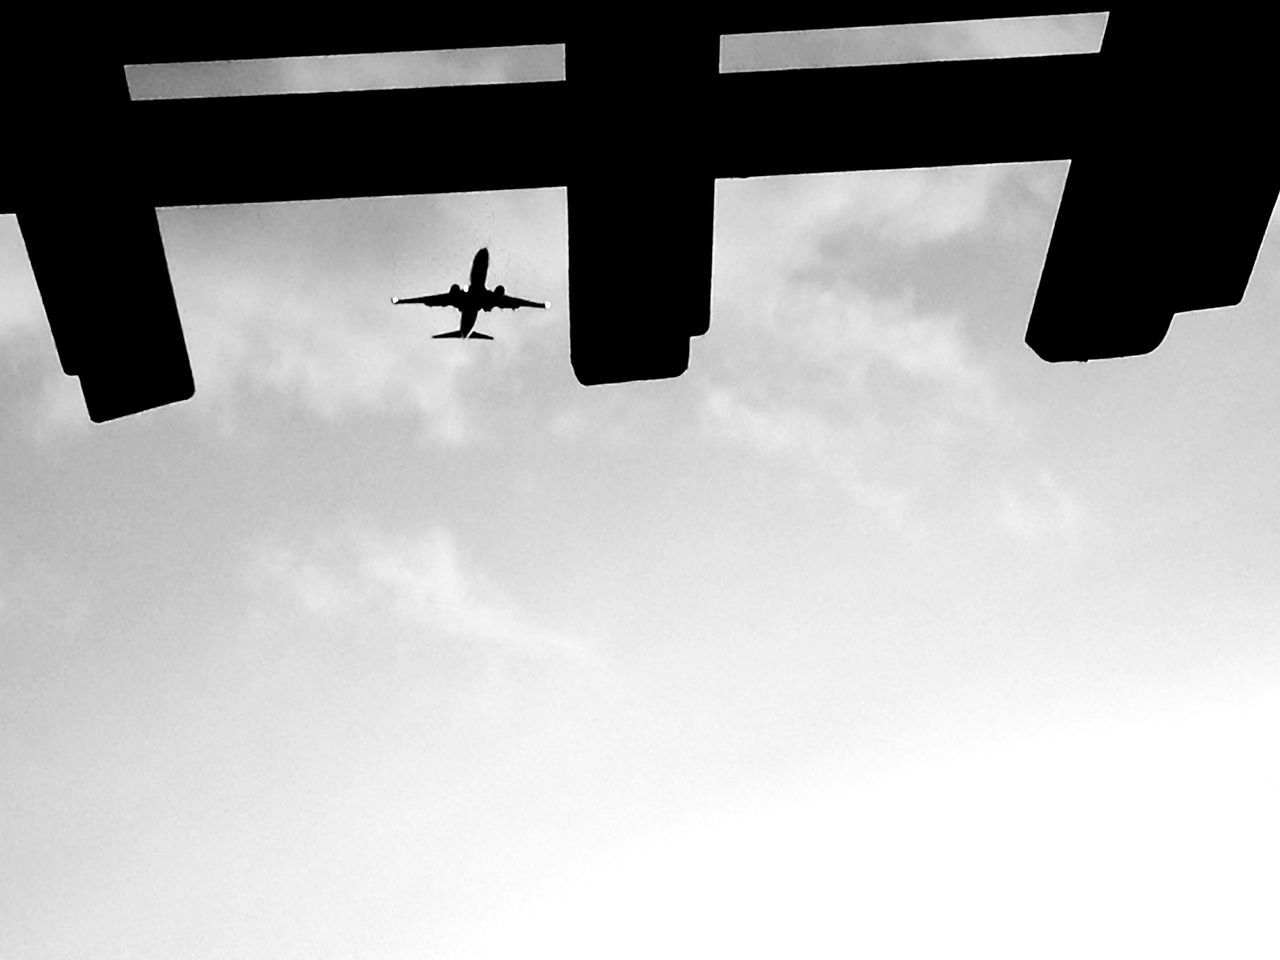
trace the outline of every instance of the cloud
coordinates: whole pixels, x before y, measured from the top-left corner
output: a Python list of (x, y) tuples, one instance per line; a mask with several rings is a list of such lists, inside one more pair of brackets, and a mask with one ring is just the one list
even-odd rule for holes
[(876, 298), (842, 281), (823, 290), (796, 284), (790, 299), (777, 304), (765, 330), (753, 331), (753, 338), (733, 345), (734, 379), (709, 379), (701, 408), (702, 422), (712, 436), (746, 446), (768, 457), (789, 459), (804, 471), (815, 471), (887, 521), (899, 524), (914, 494), (947, 478), (957, 450), (1007, 438), (1019, 428), (1019, 410), (1001, 391), (992, 369), (977, 358), (956, 315), (925, 315), (915, 309), (910, 297)]
[(337, 619), (370, 622), (390, 622), (413, 630), (426, 640), (446, 638), (465, 643), (484, 653), (536, 660), (554, 660), (594, 668), (600, 665), (595, 647), (581, 638), (539, 624), (474, 564), (464, 558), (452, 533), (439, 527), (418, 535), (386, 536), (356, 525), (318, 535), (312, 543), (299, 547), (260, 545), (249, 567), (252, 581), (280, 593), (307, 616), (331, 621)]
[[(224, 348), (205, 369), (214, 370), (213, 363), (231, 373), (238, 370), (245, 380), (291, 399), (330, 422), (352, 411), (391, 414), (410, 412), (420, 415), (434, 440), (453, 444), (467, 438), (469, 426), (460, 402), (461, 378), (477, 361), (475, 353), (431, 351), (428, 340), (407, 324), (395, 324), (388, 319), (361, 323), (353, 309), (341, 313), (336, 321), (320, 322), (324, 312), (310, 297), (285, 295), (275, 299), (269, 317), (246, 310), (241, 316), (262, 321), (258, 327), (240, 326), (238, 341), (214, 335), (215, 349)], [(197, 334), (197, 347), (204, 344)]]
[[(1022, 410), (1000, 385), (997, 368), (979, 354), (961, 311), (921, 309), (914, 286), (874, 294), (860, 279), (869, 272), (891, 274), (923, 248), (958, 242), (1005, 221), (1002, 188), (1021, 181), (1022, 167), (981, 166), (722, 181), (717, 184), (714, 316), (710, 335), (695, 344), (689, 375), (700, 427), (710, 436), (793, 466), (800, 487), (831, 483), (886, 522), (901, 524), (916, 491), (947, 476), (957, 451), (1005, 441), (1022, 429)], [(653, 418), (646, 397), (621, 397), (613, 413), (595, 405), (606, 423), (590, 422), (596, 436), (611, 436), (610, 424), (633, 427), (639, 417)], [(876, 250), (875, 272), (841, 257), (839, 240), (857, 235)], [(585, 414), (576, 410), (552, 421), (555, 436), (583, 433)]]
[(1085, 519), (1085, 510), (1081, 498), (1069, 489), (1047, 468), (1043, 466), (1035, 470), (1031, 479), (1018, 483), (1011, 480), (1002, 481), (997, 491), (998, 502), (997, 519), (1001, 526), (1019, 539), (1030, 542), (1044, 539), (1070, 537), (1078, 533)]
[[(165, 208), (157, 212), (196, 386), (196, 396), (160, 415), (205, 418), (229, 437), (242, 430), (257, 431), (280, 406), (334, 424), (359, 417), (416, 421), (424, 444), (453, 445), (491, 439), (519, 412), (509, 399), (560, 374), (565, 385), (573, 383), (567, 348), (567, 222), (564, 190), (531, 190), (288, 203)], [(14, 218), (0, 222), (0, 292), (5, 298), (0, 330), (7, 376), (0, 380), (5, 412), (46, 439), (89, 427), (77, 381), (62, 375)], [(430, 334), (456, 327), (457, 312), (391, 305), (390, 297), (441, 291), (465, 279), (473, 252), (482, 245), (491, 249), (490, 282), (552, 303), (551, 310), (484, 315), (481, 325), (499, 338), (482, 344), (431, 340)]]
[[(703, 423), (712, 436), (745, 446), (765, 456), (790, 459), (803, 469), (815, 471), (840, 488), (859, 504), (894, 526), (901, 522), (909, 500), (907, 491), (868, 480), (857, 450), (858, 439), (851, 431), (839, 429), (818, 414), (799, 406), (783, 407), (762, 405), (745, 399), (730, 387), (716, 386), (707, 391), (701, 411)], [(806, 490), (811, 486), (803, 481), (800, 486)]]
[(589, 436), (613, 446), (658, 427), (670, 431), (673, 407), (696, 411), (700, 426), (713, 435), (808, 470), (819, 483), (836, 482), (885, 519), (901, 518), (907, 497), (900, 477), (914, 457), (933, 471), (955, 447), (979, 444), (985, 431), (999, 437), (1021, 430), (1022, 412), (999, 383), (999, 369), (973, 340), (973, 323), (960, 308), (925, 306), (916, 284), (921, 257), (985, 243), (1026, 243), (1028, 234), (1049, 228), (1061, 179), (1050, 165), (993, 165), (717, 181), (713, 313), (710, 333), (692, 343), (690, 370), (677, 384), (646, 384), (643, 389), (592, 392), (589, 406), (579, 401), (550, 418), (549, 431), (560, 440)]
[[(915, 419), (915, 431), (976, 440), (984, 422), (997, 434), (1018, 432), (1023, 413), (1000, 380), (1002, 357), (994, 360), (977, 337), (994, 323), (970, 304), (951, 306), (946, 299), (958, 285), (933, 265), (964, 254), (971, 264), (996, 246), (1032, 249), (1048, 236), (1062, 183), (1064, 164), (1013, 164), (863, 172), (718, 181), (716, 191), (713, 312), (710, 334), (693, 342), (689, 372), (682, 380), (715, 392), (689, 403), (729, 434), (776, 450), (786, 429), (806, 430), (808, 439), (784, 444), (792, 451), (864, 447), (868, 432), (880, 443), (888, 428)], [(660, 419), (673, 402), (686, 403), (688, 393), (647, 384), (644, 389), (608, 395), (610, 402), (593, 397), (589, 415), (580, 402), (551, 421), (554, 436), (625, 437)], [(986, 288), (1004, 292), (1018, 276), (994, 276)], [(860, 415), (868, 401), (888, 422)], [(859, 421), (854, 435), (839, 418)], [(735, 428), (723, 421), (736, 414), (741, 422)], [(1034, 278), (1026, 273), (1028, 294), (1034, 291)], [(922, 419), (926, 405), (936, 414)]]
[[(347, 253), (349, 273), (324, 259), (336, 254), (343, 215), (322, 203), (160, 210), (168, 262), (197, 387), (196, 397), (181, 406), (182, 413), (203, 413), (217, 420), (228, 434), (257, 415), (263, 397), (280, 398), (330, 422), (356, 412), (419, 418), (428, 442), (454, 444), (472, 437), (472, 425), (463, 411), (462, 382), (479, 357), (475, 351), (442, 349), (422, 333), (423, 318), (388, 303), (392, 281), (369, 273), (379, 265), (362, 263), (361, 253)], [(15, 370), (7, 389), (16, 393), (9, 401), (35, 439), (42, 441), (86, 433), (90, 427), (78, 381), (62, 373), (15, 222), (2, 235), (0, 340)], [(369, 233), (377, 229), (379, 217), (355, 209), (346, 215)], [(321, 235), (304, 244), (289, 226), (305, 232), (309, 220)], [(401, 217), (383, 214), (392, 229)], [(309, 255), (310, 248), (324, 251), (315, 261)]]
[[(478, 417), (495, 408), (468, 401), (473, 394), (520, 387), (541, 363), (561, 362), (559, 341), (545, 334), (564, 320), (565, 226), (563, 190), (491, 193), (161, 210), (161, 223), (197, 386), (193, 407), (215, 417), (228, 434), (257, 417), (262, 400), (276, 400), (330, 422), (358, 415), (416, 418), (428, 443), (459, 444), (484, 434)], [(561, 306), (512, 323), (508, 315), (484, 318), (505, 323), (497, 340), (481, 344), (432, 340), (429, 334), (456, 326), (457, 313), (390, 304), (390, 297), (440, 291), (465, 278), (472, 253), (482, 244), (492, 247), (491, 281), (550, 299)]]
[[(723, 180), (717, 183), (717, 219), (724, 242), (731, 245), (746, 236), (785, 252), (793, 248), (786, 241), (801, 232), (806, 235), (857, 226), (874, 230), (883, 238), (907, 245), (944, 240), (978, 226), (984, 219), (993, 188), (1011, 172), (1011, 165), (974, 165), (970, 166), (865, 171)], [(769, 223), (769, 236), (743, 228), (761, 219)]]
[(252, 550), (245, 570), (255, 597), (243, 626), (237, 629), (235, 660), (265, 696), (302, 704), (313, 702), (317, 691), (344, 684), (351, 702), (374, 701), (413, 724), (427, 716), (440, 718), (466, 716), (507, 727), (605, 694), (612, 696), (620, 683), (597, 641), (548, 620), (499, 584), (442, 527), (411, 534), (389, 534), (354, 522), (322, 532), (301, 543), (261, 542)]
[(868, 264), (834, 261), (826, 250), (834, 237), (862, 236), (874, 241), (877, 264), (890, 257), (904, 256), (921, 247), (946, 242), (976, 231), (988, 222), (996, 192), (1016, 168), (996, 165), (875, 171), (717, 181), (714, 292), (716, 316), (761, 313), (804, 271), (866, 269)]
[(225, 426), (233, 425), (246, 411), (240, 400), (264, 393), (280, 397), (330, 422), (352, 412), (416, 413), (433, 439), (453, 443), (465, 438), (467, 426), (458, 397), (460, 377), (475, 361), (474, 352), (430, 350), (431, 341), (402, 314), (394, 315), (385, 295), (374, 301), (372, 292), (352, 285), (340, 276), (272, 273), (244, 263), (241, 268), (213, 263), (192, 264), (191, 256), (174, 256), (175, 285), (197, 386), (196, 402), (203, 410), (217, 410)]
[[(1076, 530), (1085, 512), (1081, 499), (1047, 468), (1030, 477), (1015, 464), (1035, 425), (1030, 411), (1002, 377), (1011, 360), (978, 342), (974, 315), (984, 300), (971, 294), (963, 306), (925, 307), (917, 255), (926, 245), (935, 264), (963, 252), (968, 261), (1002, 262), (996, 252), (1035, 229), (1047, 236), (1049, 224), (1026, 215), (1030, 207), (1045, 215), (1057, 197), (1045, 196), (1054, 170), (1024, 165), (882, 172), (724, 183), (719, 194), (715, 300), (717, 316), (699, 359), (707, 364), (700, 422), (711, 435), (793, 467), (797, 474), (833, 484), (884, 521), (901, 526), (929, 502), (945, 509), (963, 489), (980, 492), (965, 499), (965, 508), (985, 511), (987, 525), (1031, 541)], [(928, 303), (947, 303), (950, 290), (929, 288)]]
[(453, 537), (438, 529), (415, 541), (391, 545), (375, 542), (365, 544), (358, 560), (360, 578), (389, 600), (399, 616), (413, 623), (438, 626), (450, 633), (494, 644), (505, 650), (526, 655), (564, 657), (584, 662), (592, 656), (589, 647), (581, 640), (537, 626), (485, 576), (462, 560)]
[(916, 309), (911, 296), (875, 297), (843, 281), (825, 288), (798, 286), (773, 314), (779, 335), (806, 360), (839, 371), (845, 383), (865, 380), (873, 369), (880, 367), (921, 384), (932, 384), (948, 389), (966, 410), (983, 417), (995, 416), (992, 375), (966, 341), (958, 314), (924, 314)]

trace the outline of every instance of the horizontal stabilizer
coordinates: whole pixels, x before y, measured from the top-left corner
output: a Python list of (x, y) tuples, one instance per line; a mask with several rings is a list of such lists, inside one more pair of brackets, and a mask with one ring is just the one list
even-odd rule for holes
[(491, 336), (483, 333), (473, 331), (470, 335), (470, 338), (480, 339), (487, 340), (491, 340), (495, 339)]
[(433, 335), (432, 339), (449, 338), (462, 338), (463, 334), (461, 330), (456, 330), (454, 331)]

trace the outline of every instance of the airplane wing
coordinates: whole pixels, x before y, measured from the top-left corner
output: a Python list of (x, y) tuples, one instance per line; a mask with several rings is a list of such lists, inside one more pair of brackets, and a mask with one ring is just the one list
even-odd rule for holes
[(452, 306), (454, 301), (453, 293), (443, 293), (441, 294), (412, 298), (391, 298), (392, 304), (419, 304), (427, 306), (440, 306), (445, 307)]
[(537, 302), (503, 295), (494, 297), (493, 304), (496, 308), (515, 309), (522, 307), (547, 308), (549, 304), (544, 302)]

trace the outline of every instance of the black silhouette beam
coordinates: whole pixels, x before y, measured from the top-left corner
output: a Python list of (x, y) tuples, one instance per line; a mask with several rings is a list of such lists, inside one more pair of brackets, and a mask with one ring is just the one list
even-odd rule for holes
[(11, 183), (27, 187), (12, 202), (64, 373), (78, 377), (90, 419), (102, 422), (189, 398), (194, 386), (154, 207), (137, 176), (136, 135), (127, 122), (129, 99), (122, 68), (103, 57), (83, 52), (63, 66), (43, 72), (39, 106), (28, 101), (18, 109), (18, 174)]
[[(1267, 35), (1241, 5), (1221, 4), (1195, 21), (1127, 2), (1112, 3), (1101, 54), (717, 75), (720, 34), (1096, 12), (1097, 4), (988, 2), (965, 3), (785, 4), (763, 12), (734, 3), (695, 13), (671, 4), (570, 16), (494, 6), (420, 23), (346, 22), (268, 29), (259, 9), (248, 19), (227, 12), (197, 30), (145, 31), (132, 14), (108, 13), (70, 39), (54, 28), (38, 32), (4, 64), (6, 110), (16, 134), (12, 170), (0, 183), (0, 210), (17, 210), (64, 370), (80, 377), (92, 418), (106, 419), (191, 395), (191, 379), (155, 220), (155, 206), (563, 186), (569, 187), (571, 361), (583, 384), (675, 376), (687, 367), (689, 338), (708, 329), (714, 178), (1070, 158), (1071, 167), (1026, 338), (1045, 360), (1086, 359), (1144, 353), (1159, 344), (1175, 312), (1236, 303), (1243, 293), (1276, 197), (1277, 177), (1264, 141)], [(290, 56), (565, 42), (566, 82), (203, 100), (127, 102), (121, 63)], [(661, 306), (619, 303), (615, 286), (639, 273), (652, 278), (665, 297)], [(520, 130), (520, 150), (505, 149), (507, 129)], [(527, 144), (528, 128), (541, 130), (544, 146)], [(33, 75), (44, 83), (38, 102), (30, 94)]]
[[(714, 173), (710, 131), (719, 65), (719, 34), (691, 22), (674, 29), (671, 19), (645, 11), (620, 30), (608, 31), (606, 22), (581, 24), (566, 45), (566, 78), (579, 146), (565, 151), (568, 179), (571, 363), (581, 384), (596, 384), (678, 376), (688, 365), (690, 337), (706, 333), (710, 316), (714, 194)], [(646, 276), (660, 296), (629, 300), (617, 296), (620, 285)]]
[[(130, 109), (148, 149), (143, 151), (148, 192), (157, 206), (305, 200), (565, 186), (565, 143), (574, 141), (565, 83), (531, 83), (134, 102)], [(529, 142), (529, 131), (536, 132), (538, 143)]]
[(1234, 305), (1242, 299), (1280, 187), (1273, 151), (1264, 139), (1268, 105), (1260, 95), (1270, 80), (1265, 74), (1270, 57), (1268, 33), (1243, 15), (1241, 6), (1221, 3), (1210, 13), (1193, 17), (1126, 4), (1110, 14), (1099, 60), (1100, 78), (1090, 95), (1091, 120), (1078, 130), (1070, 152), (1071, 164), (1025, 340), (1044, 359), (1054, 361), (1129, 356), (1150, 352), (1163, 341), (1175, 313)]

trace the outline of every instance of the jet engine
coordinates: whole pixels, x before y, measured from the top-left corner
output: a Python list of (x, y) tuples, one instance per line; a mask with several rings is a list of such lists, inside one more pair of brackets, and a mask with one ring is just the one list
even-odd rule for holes
[(499, 285), (495, 288), (494, 292), (498, 297), (502, 297), (505, 293), (505, 289), (503, 285)]
[(461, 293), (461, 289), (457, 283), (451, 285), (450, 290), (450, 294), (455, 296)]

